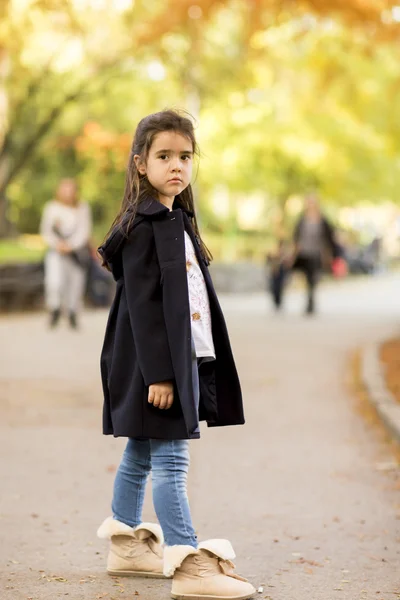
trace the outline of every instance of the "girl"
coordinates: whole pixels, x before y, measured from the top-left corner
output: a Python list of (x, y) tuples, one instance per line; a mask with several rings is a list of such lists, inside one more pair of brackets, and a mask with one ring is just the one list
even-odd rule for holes
[(45, 261), (45, 282), (46, 304), (50, 312), (50, 327), (55, 327), (60, 319), (62, 307), (67, 310), (70, 326), (75, 329), (78, 327), (77, 316), (80, 310), (84, 293), (86, 280), (86, 274), (90, 257), (88, 246), (91, 233), (91, 216), (88, 204), (79, 202), (78, 186), (73, 179), (63, 179), (57, 189), (56, 198), (45, 206), (41, 224), (41, 233), (49, 248)]
[[(110, 312), (101, 359), (101, 366), (104, 394), (103, 433), (129, 438), (115, 481), (112, 507), (113, 517), (107, 518), (98, 531), (100, 537), (112, 539), (107, 568), (109, 574), (157, 577), (173, 577), (172, 597), (181, 599), (198, 598), (236, 600), (250, 598), (255, 591), (252, 585), (234, 573), (232, 545), (226, 540), (211, 540), (198, 544), (191, 518), (186, 489), (189, 460), (189, 439), (200, 438), (199, 420), (206, 420), (210, 427), (244, 424), (241, 391), (224, 320), (207, 268), (210, 256), (199, 235), (190, 183), (196, 145), (192, 121), (173, 111), (163, 111), (144, 118), (138, 125), (132, 146), (122, 207), (104, 244), (99, 250), (107, 267), (111, 269), (117, 282), (116, 296)], [(142, 522), (142, 507), (147, 477), (152, 473), (154, 507), (161, 526)]]

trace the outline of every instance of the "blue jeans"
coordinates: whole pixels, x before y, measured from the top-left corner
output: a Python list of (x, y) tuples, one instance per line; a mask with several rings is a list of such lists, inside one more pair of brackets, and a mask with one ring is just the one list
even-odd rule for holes
[(153, 499), (154, 507), (165, 538), (166, 546), (179, 545), (189, 545), (197, 548), (197, 538), (192, 523), (187, 493), (187, 477), (190, 460), (188, 440), (145, 440), (129, 439), (115, 481), (112, 508), (114, 518), (132, 527), (138, 526), (142, 521), (142, 510), (147, 478), (152, 472)]
[[(187, 492), (187, 478), (190, 461), (188, 440), (171, 440), (153, 439), (145, 440), (129, 439), (115, 481), (112, 508), (114, 518), (132, 527), (139, 525), (142, 521), (142, 510), (147, 479), (152, 472), (153, 503), (167, 546), (178, 545), (189, 545), (197, 548), (197, 537), (192, 524)], [(198, 364), (194, 345), (192, 340), (192, 376), (194, 396), (198, 409), (199, 403), (199, 381)]]

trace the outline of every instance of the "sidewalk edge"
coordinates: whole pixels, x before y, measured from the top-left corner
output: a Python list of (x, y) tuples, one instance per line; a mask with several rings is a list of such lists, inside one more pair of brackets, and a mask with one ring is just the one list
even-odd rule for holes
[(362, 350), (361, 363), (361, 378), (364, 385), (367, 389), (369, 400), (376, 410), (383, 423), (390, 434), (400, 444), (400, 405), (396, 400), (386, 385), (383, 367), (380, 360), (379, 353), (381, 343), (370, 344)]

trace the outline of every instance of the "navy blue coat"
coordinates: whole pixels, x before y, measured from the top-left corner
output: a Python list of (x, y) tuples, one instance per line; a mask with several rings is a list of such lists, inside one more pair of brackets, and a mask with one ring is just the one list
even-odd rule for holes
[[(117, 284), (115, 298), (110, 311), (101, 358), (101, 371), (104, 394), (103, 433), (136, 438), (173, 439), (199, 438), (199, 420), (206, 420), (210, 427), (243, 424), (244, 420), (241, 390), (224, 319), (208, 270), (192, 228), (189, 214), (176, 205), (171, 211), (153, 198), (140, 203), (132, 228), (127, 238), (118, 227), (99, 251), (111, 269)], [(210, 304), (216, 360), (202, 364), (199, 369), (200, 409), (196, 408), (192, 378), (192, 356), (191, 319), (188, 292), (184, 237), (185, 229), (191, 237), (207, 288)], [(148, 403), (148, 388), (151, 384), (173, 379), (175, 393), (173, 406), (168, 410), (161, 410)]]

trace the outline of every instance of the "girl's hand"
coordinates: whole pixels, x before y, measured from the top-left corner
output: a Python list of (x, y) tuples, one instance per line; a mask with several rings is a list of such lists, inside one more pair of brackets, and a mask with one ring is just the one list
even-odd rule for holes
[(158, 409), (165, 410), (171, 408), (174, 400), (174, 395), (173, 382), (169, 381), (167, 381), (154, 384), (149, 386), (148, 402)]

